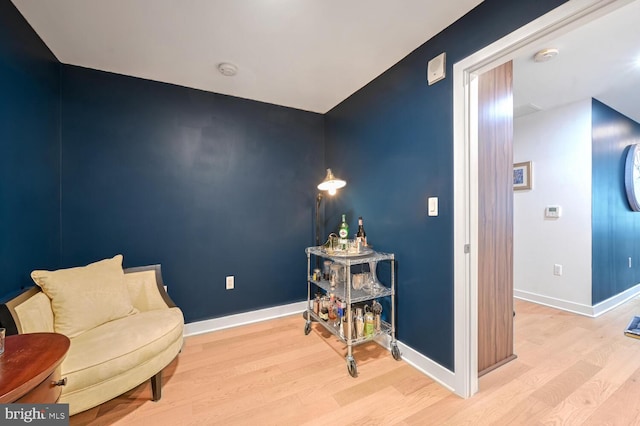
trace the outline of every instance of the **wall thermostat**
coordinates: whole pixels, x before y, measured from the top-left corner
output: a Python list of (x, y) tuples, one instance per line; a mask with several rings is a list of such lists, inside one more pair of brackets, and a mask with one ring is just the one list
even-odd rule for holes
[(548, 218), (559, 218), (561, 215), (561, 207), (559, 206), (547, 206), (545, 209), (545, 217)]

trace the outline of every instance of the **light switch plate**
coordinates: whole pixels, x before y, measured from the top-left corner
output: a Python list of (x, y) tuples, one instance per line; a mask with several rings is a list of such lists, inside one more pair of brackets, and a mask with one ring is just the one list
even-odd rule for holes
[(438, 216), (438, 197), (429, 197), (428, 200), (428, 216)]

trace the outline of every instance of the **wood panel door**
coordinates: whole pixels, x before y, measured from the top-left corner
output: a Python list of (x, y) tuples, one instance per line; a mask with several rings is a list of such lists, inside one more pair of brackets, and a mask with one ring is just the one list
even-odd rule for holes
[(513, 166), (513, 107), (512, 84), (513, 78), (512, 61), (479, 75), (478, 82), (478, 232), (478, 370), (479, 376), (515, 358), (513, 351), (513, 190), (512, 186)]

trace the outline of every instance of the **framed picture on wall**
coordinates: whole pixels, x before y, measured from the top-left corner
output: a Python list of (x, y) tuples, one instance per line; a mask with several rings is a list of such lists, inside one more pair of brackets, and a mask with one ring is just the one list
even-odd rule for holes
[(513, 167), (513, 190), (528, 190), (532, 189), (532, 165), (531, 160), (527, 162), (515, 163)]

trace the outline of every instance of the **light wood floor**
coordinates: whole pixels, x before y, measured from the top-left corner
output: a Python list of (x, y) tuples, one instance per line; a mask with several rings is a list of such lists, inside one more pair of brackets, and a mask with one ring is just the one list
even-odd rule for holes
[(515, 338), (518, 359), (480, 378), (480, 393), (468, 400), (457, 397), (404, 362), (393, 360), (390, 354), (374, 343), (358, 347), (355, 355), (360, 376), (352, 379), (347, 373), (342, 347), (316, 327), (307, 337), (303, 332), (304, 321), (300, 315), (187, 338), (183, 352), (166, 370), (162, 400), (152, 403), (150, 385), (144, 384), (122, 396), (71, 418), (70, 425), (300, 425), (367, 425), (390, 424), (415, 425), (516, 425), (520, 424), (611, 425), (640, 424), (640, 340), (623, 336), (623, 330), (633, 314), (640, 314), (640, 299), (636, 299), (596, 319), (580, 316), (516, 300)]

